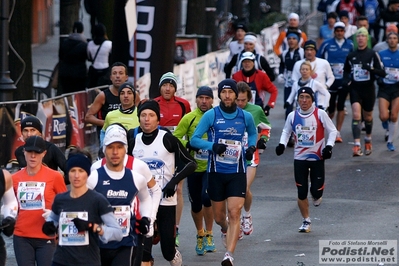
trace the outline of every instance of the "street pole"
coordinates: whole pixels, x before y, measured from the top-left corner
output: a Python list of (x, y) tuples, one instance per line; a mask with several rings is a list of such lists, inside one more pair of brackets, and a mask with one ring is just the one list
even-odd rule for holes
[(9, 0), (0, 0), (1, 4), (0, 23), (0, 30), (1, 28), (0, 37), (0, 52), (1, 56), (0, 63), (0, 102), (11, 101), (13, 100), (13, 93), (16, 88), (13, 81), (10, 77), (8, 54), (9, 29)]

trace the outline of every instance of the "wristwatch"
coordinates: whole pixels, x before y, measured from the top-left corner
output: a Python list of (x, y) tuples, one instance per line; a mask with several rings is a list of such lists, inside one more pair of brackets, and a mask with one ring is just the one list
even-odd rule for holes
[(102, 227), (100, 226), (99, 225), (96, 229), (96, 233), (98, 234), (102, 231)]

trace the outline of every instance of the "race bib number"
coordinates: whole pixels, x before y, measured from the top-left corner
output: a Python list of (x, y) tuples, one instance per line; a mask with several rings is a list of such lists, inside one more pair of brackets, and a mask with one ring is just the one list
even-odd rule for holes
[(18, 200), (20, 205), (20, 209), (25, 210), (35, 210), (44, 209), (45, 207), (45, 201), (44, 194), (46, 182), (39, 182), (29, 181), (27, 182), (19, 182), (18, 187), (17, 196), (18, 194)]
[(384, 79), (384, 82), (388, 84), (393, 84), (399, 82), (399, 69), (397, 68), (392, 68), (386, 67), (385, 70), (387, 75), (386, 76)]
[(299, 125), (296, 126), (297, 141), (297, 145), (300, 147), (312, 147), (315, 145), (316, 137), (316, 131), (317, 127), (316, 126), (306, 127)]
[(208, 160), (208, 156), (209, 154), (208, 150), (204, 150), (200, 149), (197, 153), (197, 151), (194, 152), (194, 159), (203, 161), (207, 161)]
[(343, 72), (344, 64), (342, 63), (333, 63), (332, 65), (331, 63), (331, 67), (334, 77), (337, 79), (343, 79)]
[(241, 155), (242, 148), (241, 143), (240, 141), (221, 139), (219, 139), (218, 143), (227, 145), (226, 151), (222, 154), (220, 155), (216, 155), (216, 161), (221, 163), (232, 164), (237, 164)]
[(131, 216), (131, 209), (129, 205), (122, 205), (120, 206), (113, 206), (114, 211), (114, 215), (118, 223), (122, 230), (123, 236), (124, 237), (128, 236), (130, 232)]
[(367, 81), (370, 80), (370, 74), (368, 70), (362, 69), (362, 64), (354, 64), (354, 80), (359, 82), (363, 81)]
[(248, 147), (248, 133), (246, 132), (244, 132), (244, 135), (242, 141), (244, 149), (245, 151)]
[(88, 213), (84, 211), (82, 212), (60, 212), (59, 229), (59, 246), (82, 246), (89, 245), (89, 235), (88, 231), (80, 232), (79, 233), (77, 229), (72, 220), (75, 218), (79, 218), (86, 221), (88, 220)]

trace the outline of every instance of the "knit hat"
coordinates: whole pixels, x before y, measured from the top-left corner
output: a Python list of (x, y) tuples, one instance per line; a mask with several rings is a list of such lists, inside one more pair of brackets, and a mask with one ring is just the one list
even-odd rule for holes
[(290, 13), (288, 17), (288, 20), (294, 19), (299, 20), (299, 15), (296, 13)]
[(43, 153), (46, 149), (46, 145), (45, 141), (42, 137), (38, 136), (32, 136), (26, 139), (24, 146), (24, 150), (28, 152), (32, 152), (33, 151), (37, 153)]
[(75, 23), (74, 21), (73, 30), (72, 32), (75, 33), (82, 33), (84, 29), (84, 26), (82, 22), (80, 21), (76, 21)]
[(342, 22), (336, 22), (334, 25), (334, 30), (338, 28), (341, 28), (345, 30), (345, 24)]
[(212, 89), (210, 87), (206, 86), (204, 86), (200, 87), (197, 91), (196, 96), (197, 97), (204, 95), (202, 96), (208, 96), (212, 98), (212, 99), (214, 98)]
[(83, 154), (79, 153), (75, 153), (77, 154), (71, 154), (68, 159), (66, 163), (66, 173), (69, 173), (70, 170), (75, 167), (79, 167), (86, 171), (88, 176), (89, 176), (91, 172), (90, 171), (91, 165), (92, 163), (88, 157)]
[(345, 17), (349, 18), (349, 12), (346, 10), (341, 10), (339, 13), (339, 18)]
[(362, 27), (358, 29), (355, 34), (356, 34), (356, 36), (360, 35), (364, 35), (368, 38), (369, 38), (369, 34), (367, 29), (364, 27)]
[(385, 31), (387, 34), (391, 32), (398, 33), (398, 29), (396, 25), (394, 24), (389, 24), (386, 29)]
[(32, 127), (36, 129), (41, 133), (42, 133), (42, 126), (41, 122), (37, 117), (31, 116), (26, 116), (21, 122), (21, 130), (22, 130), (26, 127)]
[(247, 42), (255, 44), (257, 40), (257, 37), (255, 35), (251, 34), (246, 34), (244, 37), (244, 43)]
[(289, 38), (293, 38), (291, 37), (295, 38), (299, 41), (301, 37), (301, 35), (298, 31), (294, 31), (290, 30), (292, 31), (287, 31), (286, 36), (287, 40)]
[(118, 90), (118, 94), (119, 96), (124, 88), (129, 88), (133, 93), (134, 95), (135, 93), (135, 89), (133, 84), (129, 82), (124, 82), (126, 83), (121, 84)]
[(139, 104), (138, 109), (138, 116), (140, 119), (140, 115), (143, 110), (148, 109), (149, 109), (155, 112), (158, 118), (158, 121), (160, 121), (160, 108), (158, 102), (157, 102), (154, 100), (148, 100)]
[(246, 26), (243, 24), (239, 24), (235, 26), (235, 31), (238, 31), (236, 30), (241, 29), (246, 32), (248, 31)]
[(218, 84), (218, 96), (220, 99), (220, 94), (223, 89), (227, 88), (232, 89), (235, 93), (238, 98), (238, 93), (237, 84), (235, 80), (231, 79), (226, 79), (222, 81)]
[(305, 50), (309, 48), (311, 48), (317, 51), (316, 44), (316, 42), (312, 40), (307, 40), (304, 44), (304, 48)]
[(177, 78), (172, 72), (168, 72), (163, 75), (162, 76), (159, 83), (159, 89), (163, 84), (168, 83), (172, 84), (175, 88), (176, 90), (177, 88)]
[(298, 100), (300, 95), (300, 94), (305, 93), (309, 94), (311, 96), (312, 100), (313, 103), (314, 101), (314, 97), (315, 99), (314, 92), (310, 87), (303, 87), (301, 88), (297, 91)]

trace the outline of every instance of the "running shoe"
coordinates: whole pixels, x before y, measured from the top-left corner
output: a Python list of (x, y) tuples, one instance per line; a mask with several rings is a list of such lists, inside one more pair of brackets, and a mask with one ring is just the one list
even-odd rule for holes
[(313, 200), (313, 204), (316, 208), (317, 207), (321, 204), (322, 200), (322, 197), (318, 198), (319, 199), (312, 198)]
[(336, 138), (335, 142), (338, 143), (342, 143), (343, 142), (342, 138), (340, 134), (340, 132), (338, 132)]
[(365, 124), (364, 120), (361, 124), (361, 131), (366, 131)]
[(180, 252), (176, 249), (176, 251), (174, 259), (171, 262), (170, 260), (170, 265), (173, 266), (181, 266), (183, 265), (182, 260), (182, 256)]
[(389, 151), (395, 151), (395, 148), (392, 142), (387, 142), (387, 147)]
[(227, 247), (227, 242), (226, 235), (227, 233), (222, 231), (221, 234), (221, 236), (222, 242), (225, 248)]
[(306, 232), (306, 233), (310, 232), (311, 228), (311, 222), (304, 220), (303, 221), (303, 222), (300, 228), (299, 227), (299, 232)]
[(243, 216), (242, 219), (241, 227), (244, 234), (247, 235), (251, 235), (253, 231), (253, 229), (252, 216), (250, 215), (247, 217)]
[(216, 248), (214, 242), (213, 235), (211, 234), (207, 234), (205, 237), (205, 242), (204, 240), (205, 246), (206, 253), (207, 252), (215, 252), (216, 250)]
[(361, 150), (360, 146), (356, 145), (353, 147), (353, 157), (360, 156), (364, 155), (363, 154), (362, 150)]
[(206, 252), (205, 245), (205, 238), (202, 236), (198, 236), (197, 234), (197, 243), (195, 248), (197, 255), (202, 255), (206, 254), (207, 250)]
[(366, 143), (365, 141), (365, 154), (366, 156), (371, 154), (372, 152), (372, 146), (371, 141), (367, 141)]
[(243, 229), (241, 225), (240, 224), (240, 229), (238, 237), (238, 240), (242, 240), (243, 238)]
[(176, 228), (176, 231), (175, 244), (176, 247), (179, 247), (179, 235), (180, 235), (178, 231), (178, 228)]
[(227, 253), (226, 253), (222, 262), (221, 263), (222, 266), (233, 266), (233, 259), (234, 261), (233, 257), (232, 257)]

